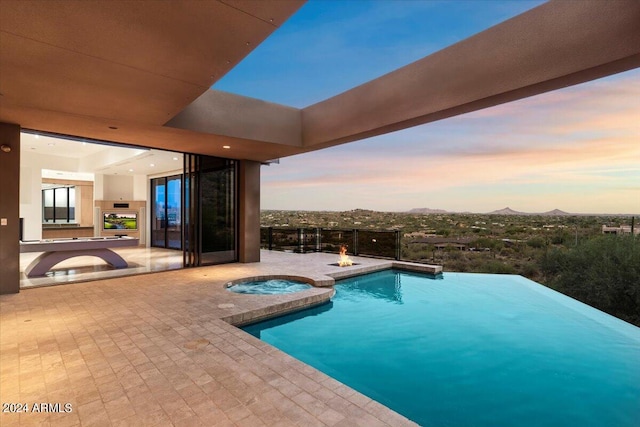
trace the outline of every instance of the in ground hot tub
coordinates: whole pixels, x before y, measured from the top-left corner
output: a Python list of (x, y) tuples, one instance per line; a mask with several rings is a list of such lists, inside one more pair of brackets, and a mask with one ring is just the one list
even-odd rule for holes
[(232, 292), (246, 294), (259, 294), (268, 295), (285, 294), (297, 292), (312, 288), (314, 286), (300, 281), (287, 279), (273, 278), (274, 279), (254, 280), (246, 281), (238, 283), (231, 283), (227, 285), (227, 289)]

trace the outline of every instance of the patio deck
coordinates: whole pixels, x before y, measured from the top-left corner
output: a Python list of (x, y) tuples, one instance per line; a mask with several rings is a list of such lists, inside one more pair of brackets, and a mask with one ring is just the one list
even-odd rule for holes
[[(320, 302), (332, 296), (332, 288), (314, 288), (299, 293), (275, 296), (235, 294), (224, 289), (226, 283), (240, 278), (270, 275), (305, 276), (328, 286), (332, 280), (328, 275), (341, 275), (390, 267), (392, 261), (353, 257), (360, 265), (344, 269), (327, 265), (336, 261), (337, 255), (320, 253), (303, 255), (262, 251), (262, 263), (222, 265), (23, 290), (18, 294), (0, 296), (0, 394), (2, 403), (28, 404), (29, 412), (0, 414), (0, 425), (103, 426), (400, 426), (416, 425), (411, 421), (326, 375), (231, 325)], [(60, 404), (60, 412), (32, 413), (34, 403)], [(73, 411), (64, 413), (64, 403), (69, 403)], [(45, 409), (59, 409), (51, 405)]]

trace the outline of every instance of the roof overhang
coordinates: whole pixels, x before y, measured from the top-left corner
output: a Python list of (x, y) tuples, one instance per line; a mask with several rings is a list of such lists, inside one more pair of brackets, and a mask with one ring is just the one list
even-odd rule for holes
[(596, 0), (575, 2), (563, 1), (549, 2), (393, 72), (303, 110), (303, 146), (318, 148), (361, 139), (481, 109), (581, 83), (635, 68), (640, 66), (640, 2), (634, 0), (605, 2)]
[(203, 94), (274, 31), (303, 4), (305, 0), (271, 0), (267, 2), (246, 0), (185, 0), (177, 2), (150, 0), (108, 1), (79, 1), (52, 0), (41, 2), (3, 0), (0, 5), (0, 121), (20, 124), (25, 128), (97, 139), (183, 151), (210, 153), (209, 145), (216, 145), (221, 136), (175, 130), (163, 125)]
[[(385, 133), (573, 85), (640, 66), (640, 3), (634, 0), (565, 2), (551, 1), (398, 70), (302, 110), (208, 89), (301, 6), (302, 0), (258, 2), (244, 0), (163, 2), (154, 1), (92, 2), (27, 2), (3, 0), (0, 4), (0, 121), (17, 123), (26, 128), (170, 150), (261, 161), (301, 153)], [(222, 145), (231, 145), (233, 150), (223, 150)]]

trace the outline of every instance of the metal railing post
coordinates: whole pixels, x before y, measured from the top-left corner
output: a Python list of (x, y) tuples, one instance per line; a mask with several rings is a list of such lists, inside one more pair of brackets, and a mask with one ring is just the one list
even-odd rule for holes
[(353, 229), (353, 243), (354, 247), (353, 249), (353, 253), (356, 257), (358, 254), (358, 229)]
[(395, 234), (395, 248), (396, 246), (395, 255), (395, 259), (399, 261), (401, 258), (401, 240), (400, 231), (396, 229)]
[(321, 228), (316, 228), (315, 233), (315, 252), (321, 252), (322, 244)]
[(268, 238), (267, 236), (268, 244), (268, 249), (271, 250), (273, 249), (273, 227), (268, 227)]

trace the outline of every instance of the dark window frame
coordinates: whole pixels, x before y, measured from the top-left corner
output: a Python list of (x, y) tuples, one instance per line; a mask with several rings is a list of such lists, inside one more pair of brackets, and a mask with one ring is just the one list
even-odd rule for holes
[[(72, 187), (74, 190), (74, 201), (75, 199), (75, 186), (62, 186), (60, 187), (54, 187), (43, 189), (41, 190), (42, 194), (42, 223), (47, 223), (51, 220), (51, 222), (55, 224), (59, 220), (66, 220), (67, 223), (71, 223), (72, 220), (75, 221), (75, 203), (71, 207), (69, 194)], [(61, 208), (64, 208), (67, 214), (60, 218), (57, 217), (56, 212), (57, 208), (56, 203), (56, 191), (61, 189), (66, 189), (66, 206)], [(51, 191), (52, 195), (53, 204), (52, 209), (52, 215), (51, 219), (47, 218), (46, 211), (47, 206), (45, 206), (45, 192)], [(71, 208), (73, 208), (73, 217), (70, 216)]]

